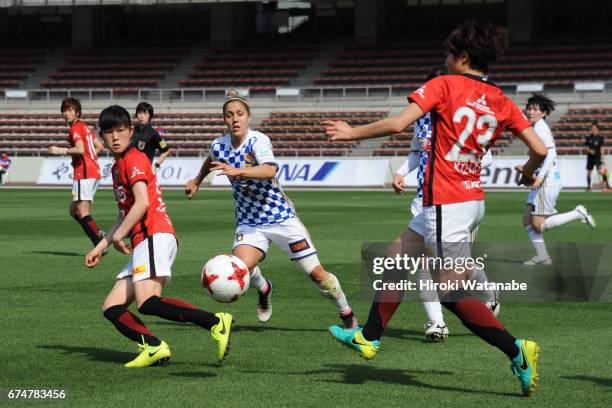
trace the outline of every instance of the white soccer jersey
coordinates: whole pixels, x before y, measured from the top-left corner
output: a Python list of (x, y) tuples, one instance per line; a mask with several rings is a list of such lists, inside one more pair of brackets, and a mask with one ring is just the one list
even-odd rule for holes
[(561, 184), (560, 171), (558, 166), (556, 148), (553, 136), (550, 129), (544, 120), (542, 118), (534, 124), (533, 128), (547, 148), (548, 149), (547, 156), (543, 163), (536, 171), (536, 175), (544, 177), (543, 185), (548, 185), (548, 186)]
[[(268, 180), (240, 179), (230, 178), (236, 207), (236, 224), (253, 226), (277, 224), (296, 216), (292, 203), (282, 190), (276, 178)], [(230, 165), (235, 168), (251, 167), (263, 164), (271, 164), (278, 167), (272, 149), (272, 145), (269, 138), (261, 132), (249, 130), (248, 134), (242, 143), (238, 148), (234, 148), (231, 143), (231, 135), (227, 134), (214, 140), (211, 146), (210, 156), (213, 161), (219, 161)]]

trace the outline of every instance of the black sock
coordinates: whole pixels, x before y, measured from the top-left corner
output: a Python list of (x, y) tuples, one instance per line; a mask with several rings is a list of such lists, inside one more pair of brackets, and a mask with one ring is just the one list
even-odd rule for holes
[[(389, 322), (399, 307), (404, 295), (404, 291), (400, 290), (383, 290), (376, 292), (369, 314), (368, 319), (363, 328), (362, 333), (365, 339), (371, 341), (380, 339)], [(387, 270), (383, 276), (383, 283), (398, 283), (407, 276), (404, 271), (392, 270)]]
[(97, 225), (90, 214), (86, 216), (81, 218), (78, 221), (86, 234), (92, 242), (94, 246), (98, 244), (102, 238), (101, 238), (99, 229), (98, 229)]
[(607, 174), (602, 174), (603, 181), (606, 188), (609, 189), (610, 187), (608, 182), (608, 178)]
[(219, 318), (213, 314), (202, 310), (190, 304), (179, 299), (166, 297), (162, 298), (155, 296), (151, 296), (139, 307), (139, 312), (144, 314), (157, 316), (169, 320), (181, 322), (191, 322), (209, 330), (215, 325), (219, 323)]
[(132, 313), (123, 305), (115, 305), (117, 306), (112, 306), (104, 311), (104, 315), (116, 328), (119, 332), (129, 339), (139, 343), (145, 342), (147, 344), (153, 346), (157, 346), (161, 344), (160, 340), (152, 334), (142, 321), (137, 316)]
[(470, 331), (491, 345), (495, 346), (507, 355), (511, 359), (517, 356), (519, 351), (515, 343), (516, 338), (509, 333), (483, 302), (476, 298), (471, 296), (466, 292), (461, 290), (450, 293), (445, 298), (452, 299), (452, 301), (441, 301), (442, 305), (455, 314)]
[(587, 188), (589, 188), (590, 190), (591, 186), (591, 179), (590, 170), (589, 173), (587, 176)]

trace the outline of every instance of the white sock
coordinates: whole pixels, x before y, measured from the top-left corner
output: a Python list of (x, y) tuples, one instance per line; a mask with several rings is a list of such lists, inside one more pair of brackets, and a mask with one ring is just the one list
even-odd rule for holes
[(251, 282), (251, 286), (255, 287), (259, 293), (265, 293), (268, 289), (268, 285), (269, 287), (267, 280), (263, 276), (259, 267), (255, 266), (252, 271), (250, 275)]
[[(488, 278), (485, 273), (484, 268), (480, 268), (476, 267), (471, 277), (471, 279), (479, 283), (483, 283), (483, 284), (488, 282)], [(485, 301), (490, 302), (495, 300), (495, 291), (491, 289), (488, 289), (480, 291), (484, 296)]]
[(330, 278), (328, 280), (321, 282), (317, 282), (316, 284), (321, 294), (335, 304), (338, 311), (341, 315), (351, 312), (351, 308), (348, 304), (346, 297), (337, 278), (333, 274), (329, 273)]
[[(444, 320), (442, 312), (442, 306), (438, 299), (438, 295), (436, 290), (421, 290), (420, 293), (421, 298), (423, 301), (423, 305), (427, 315), (429, 321), (442, 323)], [(418, 271), (419, 281), (433, 281), (429, 270), (422, 270), (422, 269)]]
[(543, 233), (537, 232), (533, 226), (529, 225), (526, 229), (530, 240), (536, 252), (536, 256), (540, 259), (545, 259), (549, 258), (549, 254), (548, 254), (544, 240)]
[(580, 220), (583, 216), (576, 210), (573, 210), (568, 212), (554, 215), (547, 217), (543, 224), (541, 228), (543, 232), (560, 226), (576, 220)]

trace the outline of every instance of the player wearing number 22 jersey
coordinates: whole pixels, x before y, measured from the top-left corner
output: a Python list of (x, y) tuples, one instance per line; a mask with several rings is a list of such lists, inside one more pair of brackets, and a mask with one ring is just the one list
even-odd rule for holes
[[(353, 128), (345, 122), (322, 121), (332, 141), (353, 141), (385, 136), (400, 132), (429, 111), (432, 125), (431, 150), (423, 185), (424, 242), (428, 256), (443, 259), (451, 258), (456, 266), (470, 258), (472, 236), (484, 216), (484, 193), (480, 183), (481, 160), (485, 153), (494, 143), (504, 129), (508, 129), (521, 138), (530, 149), (530, 157), (523, 167), (520, 184), (533, 184), (533, 173), (546, 157), (546, 148), (518, 107), (487, 79), (488, 66), (500, 57), (507, 45), (508, 33), (504, 28), (485, 23), (467, 20), (452, 31), (445, 42), (446, 66), (450, 75), (440, 76), (427, 82), (408, 97), (410, 104), (396, 116)], [(466, 328), (489, 344), (496, 347), (510, 358), (513, 373), (519, 378), (523, 395), (533, 395), (538, 381), (537, 366), (540, 350), (536, 342), (515, 338), (482, 302), (465, 290), (462, 284), (474, 270), (470, 268), (467, 274), (458, 268), (435, 268), (430, 268), (435, 281), (456, 284), (445, 291), (438, 292), (441, 303), (459, 318)], [(386, 308), (373, 308), (362, 330), (348, 331), (336, 326), (329, 327), (331, 334), (344, 345), (354, 350), (367, 359), (374, 358), (380, 349), (382, 332), (381, 320), (389, 321), (390, 315)]]
[(480, 183), (480, 160), (506, 127), (517, 135), (531, 125), (517, 106), (494, 85), (475, 75), (466, 74), (441, 76), (431, 80), (408, 97), (410, 101), (416, 103), (425, 112), (431, 112), (432, 140), (431, 156), (425, 174), (423, 193), (423, 206), (455, 203), (484, 199), (484, 193)]

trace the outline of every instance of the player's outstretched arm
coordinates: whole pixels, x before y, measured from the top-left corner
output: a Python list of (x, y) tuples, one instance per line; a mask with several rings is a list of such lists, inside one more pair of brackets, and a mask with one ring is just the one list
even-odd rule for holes
[(160, 165), (169, 157), (170, 153), (170, 149), (169, 149), (164, 152), (161, 153), (156, 162), (158, 166), (162, 166)]
[(527, 146), (530, 150), (530, 156), (527, 162), (522, 167), (522, 176), (518, 183), (520, 185), (532, 185), (534, 180), (533, 175), (535, 171), (542, 163), (546, 157), (548, 151), (545, 145), (531, 126), (530, 126), (517, 135)]
[(201, 184), (206, 177), (210, 173), (212, 160), (210, 154), (205, 160), (201, 167), (198, 175), (193, 179), (189, 180), (186, 184), (185, 189), (185, 193), (188, 199), (192, 199), (197, 193)]
[(149, 207), (149, 201), (147, 185), (143, 179), (135, 182), (131, 189), (134, 196), (134, 203), (129, 212), (125, 216), (121, 224), (114, 233), (111, 238), (116, 249), (125, 254), (129, 254), (131, 250), (123, 241), (136, 224), (138, 222), (142, 219)]
[(220, 171), (219, 175), (225, 175), (229, 177), (235, 177), (247, 179), (256, 179), (260, 180), (271, 179), (276, 176), (276, 166), (269, 164), (263, 164), (247, 168), (235, 168), (225, 163), (219, 162), (212, 162), (213, 168), (212, 166), (211, 171)]
[(124, 217), (119, 216), (118, 220), (115, 223), (107, 234), (85, 257), (85, 264), (88, 268), (92, 268), (98, 265), (101, 259), (102, 254), (110, 245), (112, 243), (111, 238), (122, 222)]
[(356, 127), (352, 127), (345, 122), (341, 121), (323, 121), (322, 124), (326, 126), (326, 134), (330, 139), (330, 141), (346, 141), (361, 140), (387, 136), (399, 133), (409, 126), (424, 114), (421, 108), (415, 103), (411, 103), (401, 111), (398, 115), (380, 120), (369, 124)]
[(50, 154), (55, 155), (83, 156), (85, 151), (84, 145), (83, 141), (79, 140), (75, 142), (75, 146), (70, 148), (64, 147), (65, 148), (54, 146), (50, 146), (48, 150)]

